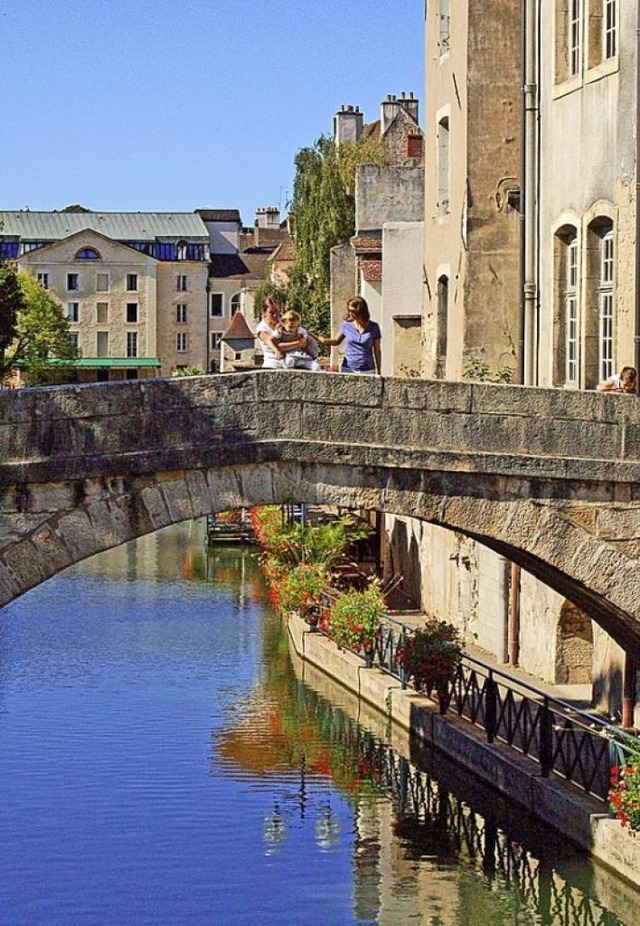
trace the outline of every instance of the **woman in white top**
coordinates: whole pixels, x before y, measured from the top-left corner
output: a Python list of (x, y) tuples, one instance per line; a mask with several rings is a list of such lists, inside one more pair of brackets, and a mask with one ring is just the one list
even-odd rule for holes
[(271, 297), (267, 297), (263, 304), (262, 318), (256, 328), (261, 349), (263, 353), (263, 369), (286, 369), (284, 360), (284, 356), (286, 352), (303, 348), (305, 342), (301, 339), (278, 343), (278, 339), (281, 333), (279, 328), (280, 318), (280, 308), (277, 302)]

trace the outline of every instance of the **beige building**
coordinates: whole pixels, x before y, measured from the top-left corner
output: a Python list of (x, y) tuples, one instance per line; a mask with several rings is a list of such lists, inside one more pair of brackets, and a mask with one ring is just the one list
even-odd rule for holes
[[(439, 0), (426, 6), (426, 52), (424, 299), (422, 371), (429, 377), (493, 376), (507, 367), (527, 384), (590, 389), (625, 364), (638, 366), (638, 325), (636, 171), (637, 160), (637, 5), (616, 0), (531, 0), (525, 3)], [(468, 637), (506, 662), (511, 657), (537, 676), (561, 683), (592, 683), (595, 702), (613, 713), (621, 711), (625, 658), (617, 646), (574, 605), (473, 540), (416, 521), (392, 519), (384, 556), (388, 572), (402, 572), (415, 601), (429, 612), (460, 624)]]
[(461, 378), (467, 366), (481, 360), (493, 371), (516, 368), (519, 333), (519, 258), (520, 217), (518, 212), (521, 163), (521, 5), (509, 0), (469, 0), (468, 4), (441, 0), (426, 5), (425, 69), (426, 73), (425, 151), (424, 316), (424, 371), (427, 376)]
[(208, 230), (196, 213), (140, 213), (36, 212), (0, 212), (0, 252), (17, 262), (18, 266), (31, 272), (60, 302), (68, 318), (80, 356), (76, 363), (79, 380), (111, 380), (170, 374), (179, 367), (206, 369), (207, 286), (210, 245)]

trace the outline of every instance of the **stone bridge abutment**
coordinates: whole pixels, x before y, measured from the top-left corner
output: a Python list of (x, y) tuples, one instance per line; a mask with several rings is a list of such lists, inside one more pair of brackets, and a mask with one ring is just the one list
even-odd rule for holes
[(0, 397), (0, 604), (4, 604), (78, 560), (170, 524), (228, 508), (295, 501), (374, 510), (421, 519), (466, 534), (516, 562), (583, 609), (623, 646), (640, 657), (640, 410), (636, 400), (626, 397), (480, 384), (266, 371), (231, 375), (6, 391)]

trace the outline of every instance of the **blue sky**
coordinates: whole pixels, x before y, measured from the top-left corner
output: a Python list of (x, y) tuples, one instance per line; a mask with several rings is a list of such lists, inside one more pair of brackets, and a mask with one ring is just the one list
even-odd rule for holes
[(424, 113), (424, 0), (150, 0), (0, 0), (0, 71), (3, 87), (0, 102), (0, 209), (60, 209), (75, 202), (97, 211), (190, 211), (197, 207), (239, 208), (244, 224), (251, 224), (258, 206), (283, 205), (292, 186), (295, 153), (332, 129), (333, 115), (342, 104), (358, 105), (368, 121), (378, 119), (380, 102), (388, 93), (415, 92)]

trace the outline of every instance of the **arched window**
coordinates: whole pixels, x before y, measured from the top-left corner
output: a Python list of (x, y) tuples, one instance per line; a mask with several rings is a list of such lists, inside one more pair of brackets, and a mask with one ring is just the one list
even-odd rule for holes
[(573, 234), (568, 236), (565, 243), (566, 253), (565, 285), (564, 292), (565, 318), (565, 334), (566, 354), (565, 379), (567, 385), (578, 386), (579, 363), (579, 336), (578, 313), (578, 242), (577, 235)]
[(187, 245), (187, 241), (179, 241), (176, 246), (176, 260), (186, 260), (188, 251)]
[(585, 305), (585, 388), (595, 388), (598, 382), (611, 376), (615, 371), (616, 304), (615, 283), (615, 243), (613, 223), (609, 217), (599, 216), (592, 220), (587, 229), (586, 242)]
[(231, 297), (230, 304), (230, 311), (232, 316), (241, 309), (241, 293), (236, 293)]
[(75, 255), (75, 260), (101, 260), (101, 256), (94, 248), (90, 247), (84, 247), (78, 251)]
[(435, 374), (437, 378), (446, 378), (446, 370), (448, 335), (449, 288), (449, 279), (445, 274), (438, 278), (436, 295), (437, 305), (436, 357), (436, 363)]

